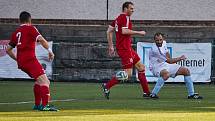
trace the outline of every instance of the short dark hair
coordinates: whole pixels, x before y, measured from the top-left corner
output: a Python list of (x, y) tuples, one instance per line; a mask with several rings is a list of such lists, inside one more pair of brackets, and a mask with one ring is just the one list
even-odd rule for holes
[(129, 5), (135, 5), (133, 3), (128, 1), (128, 2), (123, 3), (122, 7), (122, 11), (124, 11), (124, 9), (129, 7)]
[(29, 20), (31, 17), (30, 13), (26, 12), (27, 11), (22, 11), (20, 14), (19, 19), (21, 23), (28, 22), (29, 22)]
[(165, 38), (165, 34), (161, 33), (162, 32), (158, 32), (154, 34), (154, 41), (156, 37), (161, 35), (161, 36)]

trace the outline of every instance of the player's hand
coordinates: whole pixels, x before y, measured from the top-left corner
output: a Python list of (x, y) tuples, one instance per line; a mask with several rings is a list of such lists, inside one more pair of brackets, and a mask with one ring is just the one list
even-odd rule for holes
[(113, 46), (112, 46), (108, 48), (108, 53), (110, 57), (114, 57), (115, 55), (115, 51)]
[(185, 55), (182, 55), (180, 58), (180, 60), (184, 60), (187, 59)]
[(49, 52), (48, 54), (49, 58), (49, 61), (52, 61), (53, 60), (55, 55), (54, 54), (53, 52)]
[(139, 31), (139, 33), (141, 36), (145, 36), (146, 34), (146, 32), (144, 31)]

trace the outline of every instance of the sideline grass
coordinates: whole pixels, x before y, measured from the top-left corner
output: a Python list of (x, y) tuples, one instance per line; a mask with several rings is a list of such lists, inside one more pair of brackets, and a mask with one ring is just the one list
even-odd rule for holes
[[(168, 84), (163, 87), (161, 91), (159, 100), (143, 99), (141, 95), (141, 90), (138, 84), (122, 84), (118, 85), (111, 90), (111, 95), (110, 100), (105, 100), (101, 92), (100, 84), (96, 83), (68, 83), (58, 82), (53, 85), (51, 85), (52, 99), (64, 100), (65, 99), (76, 99), (68, 102), (53, 102), (53, 104), (61, 109), (59, 112), (44, 112), (32, 111), (31, 108), (33, 104), (32, 103), (22, 104), (16, 104), (4, 105), (0, 104), (0, 121), (69, 121), (136, 121), (214, 121), (215, 117), (215, 94), (214, 96), (215, 89), (215, 85), (195, 85), (196, 89), (200, 94), (204, 96), (204, 99), (200, 101), (194, 100), (190, 100), (186, 99), (186, 90), (184, 84)], [(33, 94), (32, 90), (33, 82), (15, 82), (5, 81), (0, 83), (0, 103), (10, 102), (33, 101)], [(151, 89), (154, 85), (150, 85)]]

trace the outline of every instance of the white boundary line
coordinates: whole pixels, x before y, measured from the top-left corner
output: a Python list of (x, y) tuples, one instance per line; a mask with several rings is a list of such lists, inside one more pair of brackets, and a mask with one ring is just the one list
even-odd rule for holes
[[(63, 99), (61, 100), (52, 100), (49, 102), (65, 102), (80, 101), (109, 101), (105, 99)], [(35, 102), (33, 101), (24, 101), (20, 102), (3, 102), (1, 103), (0, 101), (0, 105), (14, 105), (27, 104), (31, 104)], [(173, 102), (171, 101), (157, 100), (148, 99), (146, 100), (156, 101), (164, 103)], [(201, 101), (205, 101), (203, 100), (191, 100), (187, 99), (187, 100), (184, 101), (187, 102), (185, 101), (190, 102), (199, 102), (200, 104)], [(213, 103), (213, 102), (214, 101), (210, 102)]]

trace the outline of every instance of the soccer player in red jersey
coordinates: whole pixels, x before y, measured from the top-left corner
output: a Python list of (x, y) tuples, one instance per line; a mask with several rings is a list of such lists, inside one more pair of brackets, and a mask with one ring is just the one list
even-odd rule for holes
[(138, 70), (138, 78), (140, 81), (141, 86), (143, 90), (143, 97), (150, 97), (150, 92), (145, 74), (145, 67), (140, 61), (140, 59), (136, 52), (135, 52), (131, 46), (131, 35), (139, 35), (143, 36), (147, 33), (144, 31), (136, 31), (132, 30), (132, 24), (130, 18), (130, 17), (134, 11), (134, 4), (131, 2), (125, 2), (122, 6), (122, 10), (123, 12), (113, 21), (111, 25), (109, 25), (107, 32), (107, 38), (109, 47), (108, 48), (108, 52), (110, 56), (114, 56), (115, 55), (115, 51), (113, 45), (112, 36), (113, 38), (113, 33), (115, 30), (116, 36), (116, 50), (118, 54), (121, 59), (122, 66), (124, 70), (114, 76), (111, 80), (106, 83), (102, 84), (103, 91), (106, 98), (109, 99), (110, 88), (118, 83), (122, 80), (119, 76), (128, 75), (128, 77), (131, 77), (132, 73), (132, 69), (134, 65), (137, 70)]
[[(31, 16), (29, 12), (23, 11), (22, 13), (21, 11), (19, 18), (21, 25), (17, 28), (15, 32), (13, 32), (7, 49), (7, 53), (10, 57), (16, 61), (17, 61), (18, 67), (20, 69), (31, 77), (35, 79), (35, 83), (33, 88), (35, 99), (35, 104), (33, 108), (34, 110), (49, 111), (55, 111), (59, 110), (52, 106), (49, 106), (48, 103), (50, 96), (50, 92), (49, 88), (50, 82), (45, 73), (43, 68), (37, 59), (35, 53), (35, 48), (36, 42), (40, 42), (40, 43), (48, 52), (48, 56), (50, 60), (50, 61), (54, 59), (54, 54), (50, 48), (49, 47), (48, 43), (42, 36), (35, 27), (31, 25)], [(17, 54), (16, 54), (12, 51), (16, 46), (17, 48)]]

